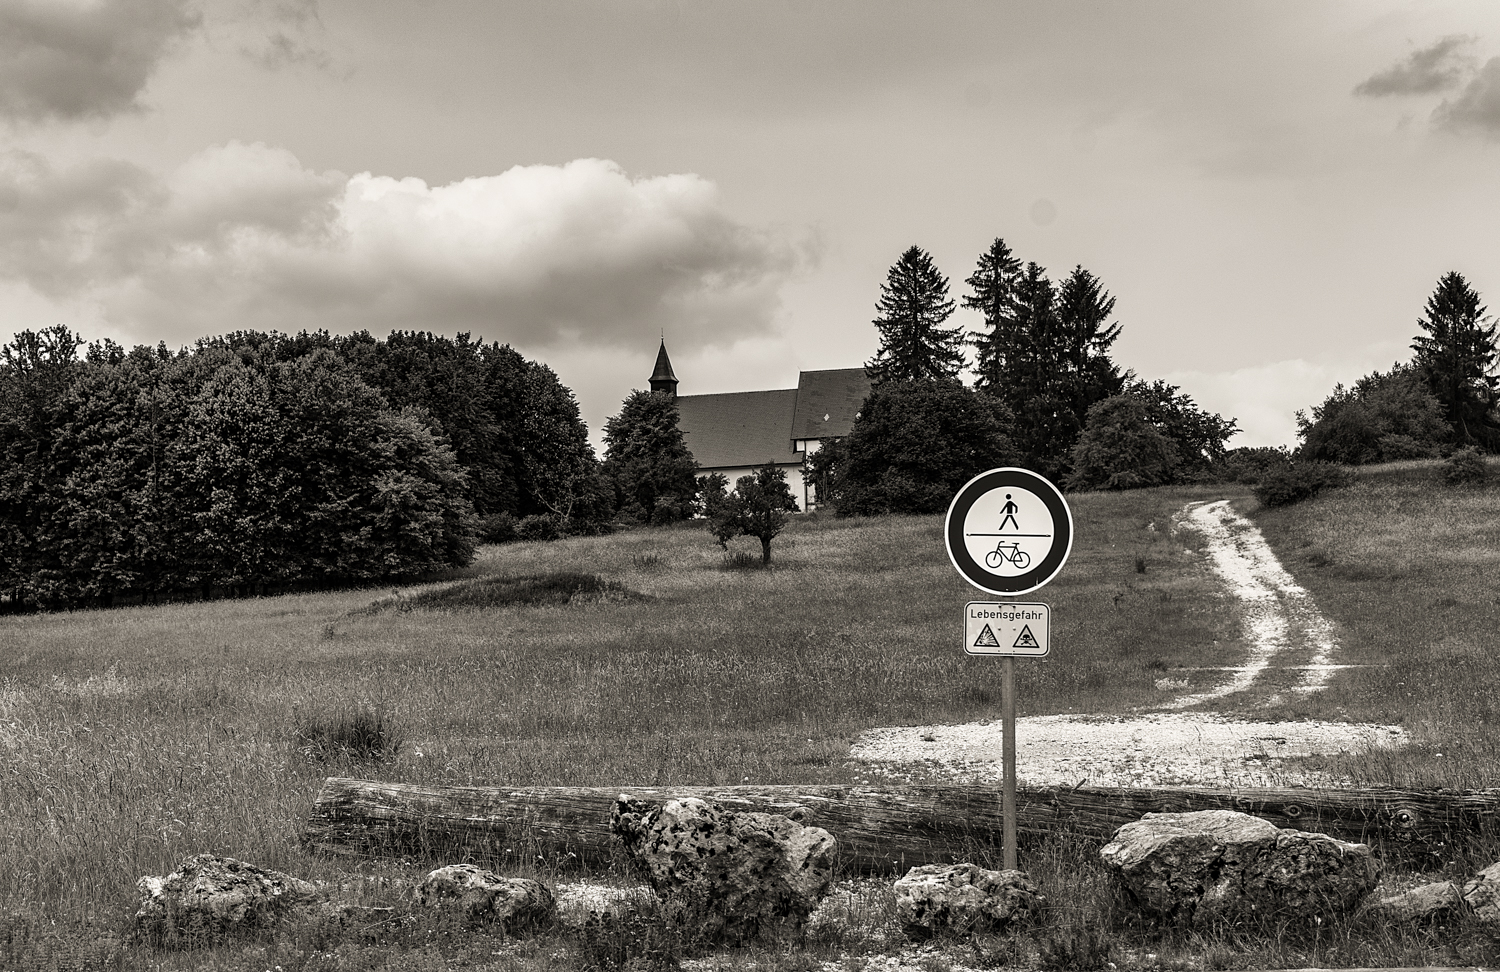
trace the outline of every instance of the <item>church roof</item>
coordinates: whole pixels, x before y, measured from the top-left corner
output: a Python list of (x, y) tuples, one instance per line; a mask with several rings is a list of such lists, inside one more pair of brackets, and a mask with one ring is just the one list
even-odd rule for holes
[(770, 460), (782, 465), (801, 462), (801, 454), (793, 451), (791, 431), (798, 403), (798, 389), (775, 390), (681, 396), (676, 399), (679, 415), (679, 426), (699, 468), (714, 468), (759, 466)]
[(871, 389), (871, 382), (863, 367), (859, 368), (806, 371), (799, 374), (796, 409), (791, 429), (791, 439), (816, 439), (847, 436), (852, 429), (855, 417)]
[(673, 372), (663, 338), (656, 360), (654, 370), (650, 378), (651, 382), (666, 380), (675, 382), (677, 380)]

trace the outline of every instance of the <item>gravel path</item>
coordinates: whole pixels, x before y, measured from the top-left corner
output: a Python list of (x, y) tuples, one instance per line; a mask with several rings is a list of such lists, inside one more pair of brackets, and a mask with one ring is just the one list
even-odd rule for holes
[[(1283, 769), (1286, 758), (1358, 752), (1405, 745), (1404, 731), (1398, 726), (1310, 722), (1264, 722), (1190, 710), (1210, 701), (1234, 697), (1245, 709), (1279, 703), (1280, 693), (1268, 685), (1268, 674), (1284, 670), (1300, 672), (1289, 692), (1319, 692), (1338, 669), (1335, 629), (1277, 559), (1256, 527), (1223, 501), (1188, 504), (1174, 519), (1173, 529), (1190, 529), (1203, 535), (1208, 568), (1239, 604), (1249, 655), (1244, 665), (1225, 670), (1229, 677), (1208, 690), (1166, 699), (1152, 711), (1126, 717), (1057, 715), (1017, 719), (1017, 776), (1020, 783), (1038, 786), (1090, 785), (1099, 786), (1199, 785), (1237, 787), (1338, 784), (1340, 780)], [(871, 764), (871, 772), (884, 777), (981, 783), (1001, 780), (1001, 723), (997, 720), (964, 725), (903, 727), (870, 730), (862, 735), (851, 751), (851, 758)]]

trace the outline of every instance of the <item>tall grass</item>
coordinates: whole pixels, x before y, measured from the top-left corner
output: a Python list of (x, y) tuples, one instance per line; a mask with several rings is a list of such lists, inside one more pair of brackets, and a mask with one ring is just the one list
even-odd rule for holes
[[(769, 570), (725, 571), (722, 551), (701, 528), (632, 531), (611, 536), (484, 548), (473, 569), (402, 591), (351, 591), (0, 619), (0, 969), (24, 954), (32, 967), (48, 967), (37, 950), (53, 939), (98, 951), (110, 968), (152, 968), (436, 968), (459, 948), (474, 967), (569, 968), (567, 951), (504, 945), (447, 937), (436, 960), (420, 926), (390, 939), (381, 959), (366, 939), (245, 944), (182, 957), (124, 943), (137, 876), (166, 873), (191, 854), (216, 853), (359, 890), (371, 903), (396, 904), (401, 877), (420, 873), (420, 861), (407, 865), (316, 858), (295, 839), (325, 774), (354, 775), (415, 784), (632, 785), (853, 782), (847, 751), (858, 732), (876, 726), (970, 721), (998, 714), (998, 666), (961, 651), (962, 605), (982, 597), (960, 580), (943, 551), (940, 517), (869, 520), (797, 519), (781, 538)], [(1162, 669), (1229, 663), (1237, 654), (1238, 621), (1171, 518), (1188, 500), (1218, 495), (1205, 489), (1169, 489), (1073, 497), (1076, 540), (1070, 565), (1042, 594), (1053, 607), (1052, 657), (1018, 664), (1018, 704), (1023, 714), (1121, 711), (1156, 701)], [(394, 758), (367, 759), (330, 749), (324, 762), (307, 757), (308, 728), (363, 711), (401, 739)], [(607, 596), (571, 597), (547, 605), (505, 603), (503, 579), (568, 575), (597, 578)], [(1067, 920), (1084, 921), (1103, 907), (1097, 874), (1078, 870), (1079, 851), (1060, 851), (1053, 875), (1064, 896), (1094, 903)], [(1471, 661), (1471, 677), (1496, 682), (1466, 627), (1444, 651)], [(854, 939), (832, 936), (827, 949), (855, 947)], [(548, 864), (512, 864), (517, 874)]]
[(1341, 760), (1339, 769), (1373, 785), (1475, 788), (1500, 786), (1500, 581), (1500, 488), (1448, 488), (1438, 474), (1419, 480), (1404, 466), (1392, 476), (1369, 476), (1350, 487), (1283, 510), (1261, 510), (1254, 515), (1271, 545), (1328, 616), (1338, 624), (1344, 663), (1368, 666), (1344, 671), (1324, 693), (1298, 701), (1294, 715), (1362, 721), (1400, 720), (1414, 736), (1412, 746)]

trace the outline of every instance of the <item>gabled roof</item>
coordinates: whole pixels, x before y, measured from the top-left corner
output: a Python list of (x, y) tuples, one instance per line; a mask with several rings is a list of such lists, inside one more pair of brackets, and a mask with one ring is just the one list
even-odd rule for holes
[(682, 396), (677, 397), (679, 426), (699, 468), (752, 467), (762, 465), (769, 460), (781, 464), (800, 463), (802, 456), (793, 450), (791, 430), (798, 402), (797, 389), (776, 390)]
[(871, 381), (863, 368), (802, 371), (799, 376), (795, 414), (791, 427), (791, 439), (816, 439), (848, 436), (855, 419), (871, 389)]

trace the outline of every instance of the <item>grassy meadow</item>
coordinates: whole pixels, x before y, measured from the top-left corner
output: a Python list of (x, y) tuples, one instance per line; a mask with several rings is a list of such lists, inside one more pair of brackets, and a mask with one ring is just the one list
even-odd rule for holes
[[(484, 548), (473, 567), (416, 587), (0, 618), (0, 968), (272, 969), (608, 968), (608, 955), (572, 940), (505, 941), (428, 922), (337, 934), (323, 930), (174, 951), (126, 940), (140, 875), (164, 874), (193, 853), (221, 853), (313, 880), (345, 885), (356, 901), (388, 905), (432, 864), (329, 859), (304, 852), (295, 838), (326, 775), (433, 784), (606, 785), (857, 782), (863, 770), (845, 761), (851, 741), (866, 728), (998, 718), (998, 664), (961, 651), (962, 604), (980, 597), (947, 562), (939, 517), (844, 520), (803, 516), (775, 541), (771, 569), (745, 569), (749, 547), (724, 554), (700, 525)], [(1367, 485), (1257, 518), (1342, 631), (1347, 660), (1394, 661), (1384, 669), (1360, 669), (1305, 705), (1309, 716), (1402, 721), (1464, 768), (1443, 780), (1484, 786), (1493, 752), (1481, 738), (1492, 719), (1494, 588), (1482, 579), (1500, 547), (1496, 492), (1442, 494), (1466, 529), (1488, 516), (1479, 540), (1407, 536), (1354, 547), (1379, 501), (1438, 512), (1397, 485)], [(1195, 554), (1196, 535), (1171, 530), (1171, 519), (1188, 501), (1232, 495), (1247, 510), (1255, 501), (1237, 487), (1196, 487), (1072, 496), (1076, 541), (1067, 568), (1039, 596), (1053, 606), (1052, 657), (1017, 663), (1020, 714), (1124, 711), (1159, 700), (1162, 671), (1234, 663), (1241, 653), (1237, 617)], [(1090, 957), (1149, 967), (1176, 953), (1183, 967), (1295, 964), (1408, 964), (1476, 960), (1474, 950), (1452, 953), (1439, 935), (1321, 931), (1310, 952), (1297, 937), (1155, 941), (1146, 930), (1120, 928), (1113, 944), (1081, 930), (1116, 921), (1115, 904), (1087, 848), (1061, 839), (1026, 865), (1060, 905), (1038, 940), (966, 951), (964, 964), (1077, 966)], [(802, 969), (891, 947), (867, 920), (746, 959), (762, 968)], [(317, 749), (310, 728), (360, 712), (375, 713), (400, 745), (391, 759), (360, 760)], [(567, 572), (593, 578), (590, 588), (562, 605), (531, 580)], [(1412, 782), (1429, 769), (1370, 766), (1361, 772), (1374, 781)], [(549, 862), (486, 862), (514, 874), (551, 874)], [(1395, 670), (1410, 671), (1405, 702), (1386, 697)], [(1409, 647), (1391, 630), (1401, 622), (1427, 639)], [(1440, 630), (1417, 623), (1438, 613), (1456, 625)], [(871, 913), (889, 915), (888, 893)]]
[(1345, 670), (1323, 693), (1298, 699), (1287, 714), (1300, 718), (1401, 722), (1412, 734), (1412, 744), (1403, 749), (1338, 760), (1338, 769), (1369, 785), (1467, 788), (1500, 787), (1500, 489), (1451, 487), (1442, 482), (1440, 464), (1411, 462), (1364, 469), (1354, 485), (1292, 506), (1256, 512), (1255, 519), (1278, 556), (1339, 629), (1342, 664), (1369, 666)]

